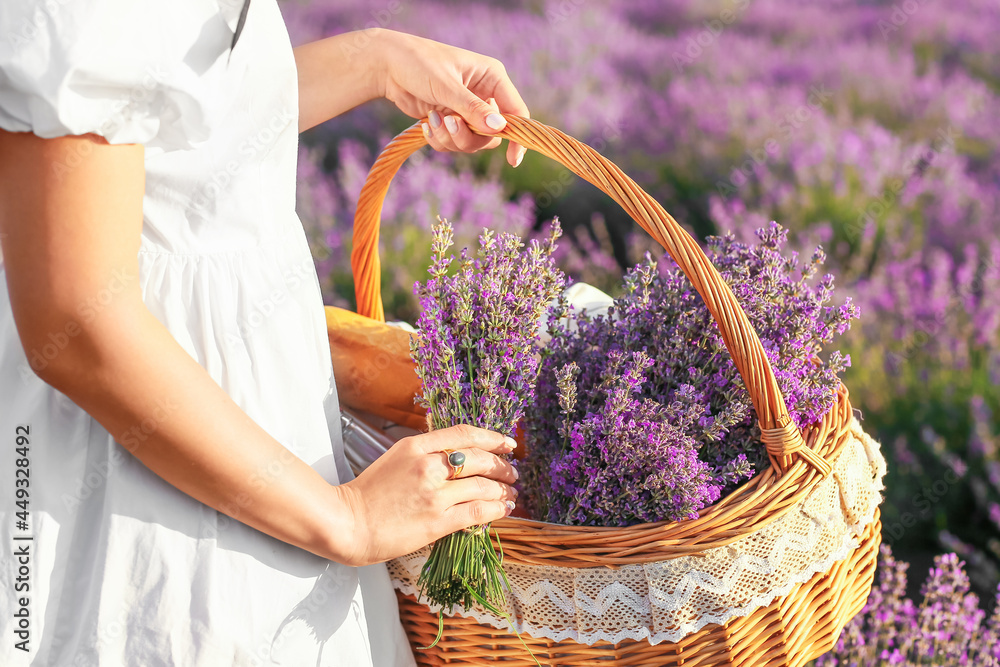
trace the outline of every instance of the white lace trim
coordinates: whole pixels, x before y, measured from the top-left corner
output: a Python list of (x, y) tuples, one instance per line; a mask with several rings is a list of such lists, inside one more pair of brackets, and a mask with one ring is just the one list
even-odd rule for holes
[[(511, 619), (516, 630), (536, 638), (547, 638), (556, 641), (571, 639), (581, 644), (592, 645), (602, 640), (613, 644), (627, 639), (636, 640), (648, 639), (654, 645), (664, 641), (675, 642), (711, 624), (723, 624), (734, 618), (747, 616), (760, 607), (767, 606), (777, 598), (788, 594), (794, 586), (809, 580), (815, 573), (829, 570), (834, 563), (844, 559), (859, 546), (859, 540), (851, 540), (824, 562), (811, 564), (808, 569), (794, 576), (786, 585), (754, 598), (746, 606), (729, 609), (717, 615), (707, 614), (699, 618), (696, 622), (684, 624), (676, 630), (650, 634), (649, 628), (621, 629), (617, 633), (598, 629), (593, 632), (582, 632), (572, 628), (560, 630)], [(455, 615), (472, 618), (481, 623), (500, 629), (506, 629), (512, 626), (507, 621), (481, 609), (475, 608), (471, 610), (457, 609)], [(393, 585), (405, 594), (416, 597), (418, 592), (413, 584), (393, 579)], [(420, 600), (434, 613), (440, 610), (440, 606), (431, 604), (424, 598)], [(635, 608), (649, 611), (648, 605), (637, 604)], [(634, 600), (636, 595), (629, 589), (629, 596)]]
[[(863, 432), (856, 420), (852, 420), (849, 440), (833, 465), (834, 472), (818, 484), (796, 509), (757, 532), (724, 547), (706, 550), (703, 554), (617, 568), (570, 568), (509, 563), (505, 566), (510, 583), (507, 612), (518, 632), (555, 641), (571, 639), (583, 644), (648, 639), (650, 643), (675, 642), (709, 624), (720, 624), (749, 614), (847, 557), (860, 543), (860, 537), (871, 522), (880, 503), (885, 464), (878, 444)], [(416, 597), (416, 580), (430, 548), (425, 548), (388, 564), (395, 588)], [(499, 629), (510, 628), (508, 621), (477, 606), (455, 612)]]

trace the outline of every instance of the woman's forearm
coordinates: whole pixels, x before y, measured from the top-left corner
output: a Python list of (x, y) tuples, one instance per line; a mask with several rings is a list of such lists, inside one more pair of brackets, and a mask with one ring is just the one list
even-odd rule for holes
[[(341, 492), (254, 423), (144, 306), (139, 288), (137, 255), (142, 221), (143, 179), (143, 150), (141, 146), (109, 146), (98, 140), (78, 137), (45, 140), (26, 133), (0, 133), (0, 230), (7, 283), (15, 322), (25, 353), (44, 347), (51, 333), (73, 330), (74, 334), (56, 356), (35, 369), (39, 376), (81, 406), (152, 471), (188, 495), (276, 538), (329, 558), (351, 561), (353, 514)], [(80, 307), (106, 292), (110, 280), (117, 280), (115, 297), (94, 317), (81, 316)], [(69, 164), (75, 168), (54, 171), (53, 165)]]
[(125, 302), (112, 314), (105, 314), (74, 341), (75, 350), (67, 347), (58, 363), (59, 370), (46, 376), (52, 384), (100, 422), (133, 456), (173, 486), (203, 503), (280, 540), (334, 560), (350, 561), (351, 515), (338, 490), (256, 424), (182, 347), (144, 305)]
[(328, 120), (382, 95), (380, 77), (385, 35), (385, 31), (375, 28), (362, 31), (345, 33), (302, 45), (293, 49), (298, 73), (299, 107), (299, 132), (303, 131)]

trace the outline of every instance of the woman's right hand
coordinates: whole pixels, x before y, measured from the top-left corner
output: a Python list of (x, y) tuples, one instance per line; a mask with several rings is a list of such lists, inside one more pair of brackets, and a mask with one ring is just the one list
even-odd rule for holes
[[(354, 480), (336, 488), (353, 517), (352, 538), (343, 542), (352, 545), (352, 553), (338, 554), (339, 561), (358, 566), (385, 561), (414, 551), (446, 535), (470, 526), (487, 523), (505, 517), (513, 509), (516, 493), (511, 486), (517, 479), (515, 469), (499, 455), (512, 453), (515, 445), (513, 440), (495, 432), (463, 425), (401, 439)], [(459, 478), (449, 479), (452, 472), (444, 450), (462, 451), (467, 458)]]

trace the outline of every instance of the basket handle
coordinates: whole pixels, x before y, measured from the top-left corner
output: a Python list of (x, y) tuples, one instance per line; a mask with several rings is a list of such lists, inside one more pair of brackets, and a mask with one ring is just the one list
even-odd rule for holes
[[(799, 457), (825, 476), (831, 471), (830, 464), (805, 444), (802, 434), (791, 419), (771, 367), (757, 335), (731, 290), (696, 242), (662, 207), (614, 164), (583, 143), (535, 120), (506, 114), (507, 125), (498, 135), (552, 158), (609, 195), (668, 252), (701, 295), (718, 325), (724, 341), (749, 392), (758, 416), (764, 444), (776, 473), (784, 473)], [(418, 122), (391, 141), (374, 164), (360, 193), (353, 233), (352, 267), (359, 313), (384, 322), (380, 283), (381, 275), (378, 247), (381, 210), (390, 182), (404, 161), (427, 143)]]

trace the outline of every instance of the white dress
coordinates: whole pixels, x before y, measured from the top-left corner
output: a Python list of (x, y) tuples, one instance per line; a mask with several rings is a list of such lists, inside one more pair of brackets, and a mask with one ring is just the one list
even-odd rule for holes
[[(293, 209), (297, 147), (297, 79), (291, 46), (275, 0), (252, 0), (236, 45), (232, 45), (243, 0), (1, 0), (0, 5), (0, 128), (47, 137), (94, 132), (113, 142), (145, 145), (146, 186), (138, 279), (146, 305), (179, 342), (259, 425), (333, 484), (348, 480), (319, 285), (303, 229)], [(264, 535), (191, 499), (153, 474), (72, 401), (40, 380), (30, 369), (57, 354), (61, 332), (39, 350), (23, 350), (16, 333), (4, 276), (0, 293), (0, 665), (190, 667), (281, 665), (393, 666), (413, 664), (384, 566), (356, 569), (333, 563)], [(80, 320), (98, 315), (118, 287), (115, 282), (80, 309)], [(25, 468), (29, 476), (27, 517), (14, 498)], [(28, 430), (28, 451), (17, 452), (17, 435)]]

